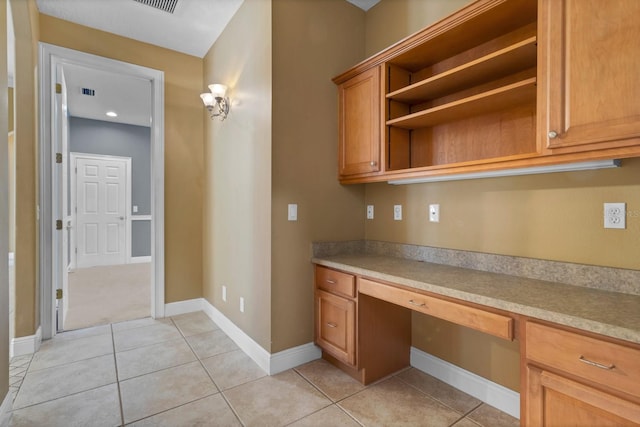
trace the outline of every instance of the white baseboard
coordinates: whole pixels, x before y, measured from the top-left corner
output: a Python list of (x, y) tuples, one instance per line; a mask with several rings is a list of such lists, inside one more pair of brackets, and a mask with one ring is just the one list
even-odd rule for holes
[(315, 344), (309, 343), (273, 354), (267, 351), (204, 298), (190, 300), (171, 303), (165, 305), (165, 317), (173, 316), (198, 311), (202, 311), (228, 336), (237, 344), (242, 351), (250, 357), (262, 369), (270, 375), (276, 374), (316, 359), (321, 358), (321, 351)]
[(41, 327), (38, 327), (35, 335), (28, 336), (24, 337), (13, 338), (11, 341), (10, 350), (10, 358), (23, 355), (35, 353), (40, 347), (42, 340), (42, 332)]
[(150, 256), (139, 256), (135, 257), (130, 257), (129, 262), (132, 263), (149, 263), (152, 261), (152, 257)]
[(258, 344), (254, 340), (211, 304), (203, 298), (203, 310), (220, 328), (228, 336), (238, 345), (243, 352), (256, 362), (261, 369), (270, 374), (270, 362), (271, 354)]
[(165, 317), (169, 317), (204, 310), (203, 305), (205, 300), (202, 298), (195, 299), (187, 300), (171, 303), (165, 304)]
[(313, 343), (308, 343), (293, 348), (287, 349), (271, 355), (270, 360), (270, 367), (269, 374), (273, 375), (303, 364), (321, 358), (321, 349)]
[(422, 351), (416, 348), (411, 347), (410, 362), (412, 366), (492, 406), (516, 418), (520, 419), (520, 395), (516, 392), (445, 361)]

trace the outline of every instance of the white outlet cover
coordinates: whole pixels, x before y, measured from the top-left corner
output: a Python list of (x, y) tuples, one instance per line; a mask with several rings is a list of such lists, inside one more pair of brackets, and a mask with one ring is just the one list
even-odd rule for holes
[(374, 205), (367, 205), (366, 215), (367, 219), (374, 219)]
[(242, 297), (240, 297), (240, 312), (244, 312), (245, 306), (244, 302), (244, 298)]
[(429, 221), (432, 222), (439, 222), (439, 204), (430, 204), (429, 207)]
[(604, 228), (617, 229), (626, 229), (626, 203), (604, 203)]
[(402, 205), (394, 205), (394, 220), (398, 221), (401, 220), (402, 220)]
[(222, 286), (222, 297), (223, 301), (227, 302), (227, 290), (226, 286)]

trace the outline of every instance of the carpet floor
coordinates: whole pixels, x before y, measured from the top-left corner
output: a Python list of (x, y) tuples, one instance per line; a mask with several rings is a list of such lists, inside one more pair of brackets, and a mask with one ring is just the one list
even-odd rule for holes
[(100, 266), (74, 270), (69, 273), (68, 309), (64, 320), (64, 330), (70, 330), (136, 319), (150, 316), (150, 302), (151, 262), (110, 266)]

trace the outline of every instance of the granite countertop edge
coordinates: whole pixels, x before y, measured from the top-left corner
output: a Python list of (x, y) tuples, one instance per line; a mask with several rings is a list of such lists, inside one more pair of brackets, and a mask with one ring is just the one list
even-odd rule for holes
[[(334, 256), (312, 258), (313, 263), (355, 274), (441, 295), (477, 304), (598, 334), (640, 344), (640, 296), (601, 291), (559, 283), (524, 278), (463, 268), (377, 255), (338, 255)], [(630, 319), (622, 313), (619, 317), (615, 306), (610, 307), (614, 313), (603, 313), (602, 300), (606, 300), (603, 295), (637, 308), (638, 315)], [(573, 306), (565, 303), (567, 307), (555, 306), (559, 298), (563, 298), (566, 293), (580, 300), (582, 310), (576, 313)], [(483, 289), (478, 292), (471, 290), (457, 282), (458, 277), (466, 282), (478, 279)], [(431, 275), (432, 269), (439, 280), (427, 281), (423, 276)], [(543, 298), (536, 294), (541, 288), (545, 294)], [(591, 301), (594, 307), (583, 307)], [(505, 289), (512, 292), (505, 297)], [(403, 267), (407, 269), (405, 274)]]

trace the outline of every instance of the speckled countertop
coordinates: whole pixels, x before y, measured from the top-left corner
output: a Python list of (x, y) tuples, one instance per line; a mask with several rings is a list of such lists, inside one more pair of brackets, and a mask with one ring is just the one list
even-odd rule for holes
[(526, 278), (445, 265), (377, 255), (338, 255), (312, 258), (312, 262), (358, 275), (390, 282), (434, 293), (576, 328), (640, 344), (640, 296)]

